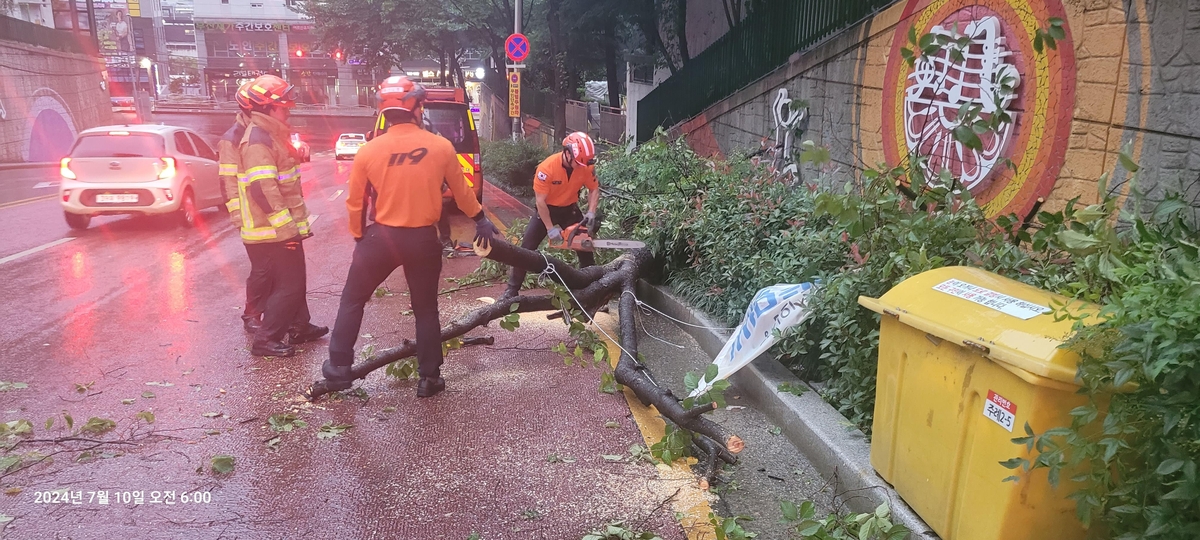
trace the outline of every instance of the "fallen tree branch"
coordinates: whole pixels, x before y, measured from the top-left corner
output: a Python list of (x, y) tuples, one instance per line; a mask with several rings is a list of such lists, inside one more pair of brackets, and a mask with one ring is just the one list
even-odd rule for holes
[[(580, 309), (590, 314), (619, 294), (619, 341), (622, 351), (613, 372), (617, 382), (631, 389), (644, 405), (653, 405), (661, 415), (682, 428), (697, 434), (698, 446), (710, 456), (705, 478), (711, 479), (716, 470), (715, 462), (718, 458), (729, 463), (737, 462), (735, 455), (744, 449), (744, 442), (737, 436), (705, 417), (703, 413), (714, 409), (712, 402), (686, 410), (677, 396), (653, 380), (649, 371), (637, 358), (637, 307), (634, 292), (642, 266), (651, 261), (650, 251), (643, 249), (628, 253), (605, 265), (577, 269), (559, 259), (493, 239), (489, 249), (476, 248), (477, 254), (504, 264), (520, 267), (530, 272), (545, 273), (570, 290)], [(463, 336), (473, 329), (511, 314), (514, 303), (519, 313), (555, 310), (552, 295), (521, 295), (500, 300), (462, 315), (441, 329), (442, 342)], [(403, 339), (397, 346), (382, 350), (352, 368), (354, 379), (363, 378), (370, 373), (391, 363), (417, 354), (414, 340)], [(306, 394), (309, 399), (316, 399), (330, 392), (323, 379), (315, 382)]]

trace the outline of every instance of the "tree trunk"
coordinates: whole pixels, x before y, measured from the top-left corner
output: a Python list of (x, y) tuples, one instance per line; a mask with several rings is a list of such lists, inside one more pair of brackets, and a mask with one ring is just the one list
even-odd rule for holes
[(656, 5), (656, 0), (644, 0), (636, 17), (637, 23), (647, 41), (648, 52), (652, 54), (656, 49), (661, 55), (673, 76), (678, 70), (669, 51), (668, 51), (660, 33), (658, 11)]
[[(684, 409), (680, 398), (654, 381), (647, 367), (637, 359), (637, 305), (634, 293), (642, 268), (652, 260), (651, 252), (644, 249), (625, 255), (606, 265), (577, 269), (556, 258), (509, 244), (501, 240), (493, 240), (489, 249), (476, 248), (476, 254), (505, 264), (520, 267), (539, 274), (552, 265), (557, 273), (556, 280), (571, 290), (579, 303), (578, 308), (593, 313), (619, 294), (619, 341), (623, 350), (614, 369), (614, 376), (617, 382), (629, 388), (644, 405), (653, 405), (661, 415), (677, 425), (694, 433), (696, 445), (709, 455), (705, 475), (709, 480), (715, 475), (717, 458), (730, 464), (736, 462), (735, 455), (744, 449), (744, 441), (702, 415), (715, 408), (715, 403), (700, 404), (690, 409)], [(514, 304), (518, 313), (554, 310), (552, 295), (523, 295), (502, 300), (466, 313), (441, 329), (442, 342), (463, 336), (471, 330), (511, 313)], [(357, 380), (395, 361), (416, 355), (416, 343), (405, 338), (399, 345), (377, 352), (365, 361), (353, 367), (352, 373)], [(323, 379), (314, 383), (307, 393), (308, 399), (316, 399), (330, 392)], [(488, 337), (464, 339), (465, 344), (491, 342)]]
[(687, 36), (687, 0), (675, 0), (675, 12), (674, 31), (679, 51), (681, 63), (681, 68), (687, 64), (690, 60)]
[(450, 67), (452, 76), (458, 77), (457, 78), (456, 86), (465, 89), (465, 82), (459, 61), (457, 50), (451, 56), (451, 65)]
[(440, 70), (439, 68), (440, 76), (440, 86), (448, 86), (447, 77), (447, 66), (448, 68), (447, 52), (445, 48), (442, 47), (440, 57)]
[(552, 107), (553, 121), (556, 137), (562, 137), (566, 132), (566, 123), (565, 100), (567, 95), (566, 88), (569, 83), (566, 71), (566, 37), (563, 30), (560, 14), (563, 0), (547, 0), (547, 19), (550, 38), (550, 45), (552, 68)]
[(615, 17), (611, 17), (606, 21), (604, 38), (605, 48), (605, 62), (606, 76), (608, 85), (609, 107), (620, 108), (620, 82), (618, 78), (617, 62), (616, 58), (617, 52), (617, 41), (616, 28), (617, 22)]

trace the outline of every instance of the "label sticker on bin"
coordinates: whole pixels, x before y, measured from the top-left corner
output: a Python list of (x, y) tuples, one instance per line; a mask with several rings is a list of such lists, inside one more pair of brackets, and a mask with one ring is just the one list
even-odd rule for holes
[(1015, 423), (1015, 419), (1016, 405), (993, 391), (989, 390), (987, 400), (982, 414), (1006, 429), (1011, 433)]
[(1052, 312), (1050, 308), (1029, 302), (956, 279), (951, 279), (933, 287), (934, 290), (967, 300), (1018, 318), (1024, 320), (1028, 320), (1036, 316)]

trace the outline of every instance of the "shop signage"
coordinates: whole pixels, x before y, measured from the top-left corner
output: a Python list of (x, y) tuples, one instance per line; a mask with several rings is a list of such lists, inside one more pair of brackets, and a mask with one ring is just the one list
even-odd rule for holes
[(308, 23), (298, 24), (279, 22), (275, 23), (267, 22), (195, 22), (195, 27), (197, 31), (207, 32), (211, 31), (224, 33), (233, 32), (307, 32), (313, 29), (313, 25)]

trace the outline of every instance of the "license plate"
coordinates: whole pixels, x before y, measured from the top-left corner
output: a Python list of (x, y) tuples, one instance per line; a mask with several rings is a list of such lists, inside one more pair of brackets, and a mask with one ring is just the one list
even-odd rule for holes
[(138, 202), (138, 194), (101, 194), (96, 196), (96, 203), (134, 203)]

